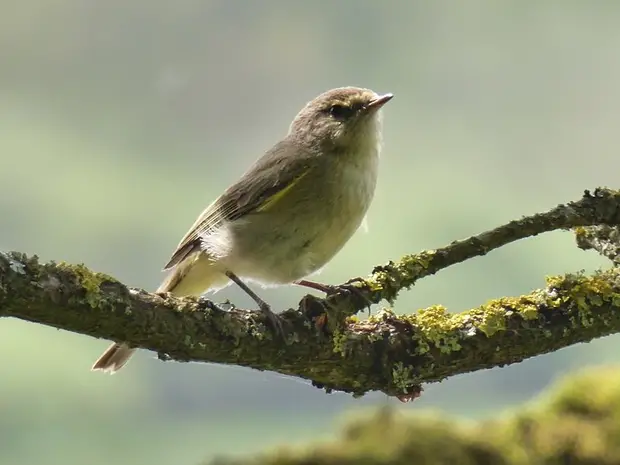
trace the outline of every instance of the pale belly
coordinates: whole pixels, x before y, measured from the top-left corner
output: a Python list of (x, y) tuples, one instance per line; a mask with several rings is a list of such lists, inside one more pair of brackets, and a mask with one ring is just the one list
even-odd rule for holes
[(281, 203), (274, 211), (257, 214), (231, 224), (227, 232), (231, 246), (228, 252), (221, 257), (218, 264), (246, 279), (264, 284), (284, 284), (298, 280), (323, 268), (342, 248), (361, 225), (373, 198), (376, 182), (376, 165), (373, 159), (373, 166), (353, 166), (336, 173), (330, 172), (331, 178), (324, 181), (337, 188), (324, 189), (321, 199), (309, 187), (308, 195), (296, 200), (294, 204)]

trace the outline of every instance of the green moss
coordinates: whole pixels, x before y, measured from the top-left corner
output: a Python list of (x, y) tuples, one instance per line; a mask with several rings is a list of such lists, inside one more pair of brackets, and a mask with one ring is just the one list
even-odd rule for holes
[(121, 284), (113, 278), (103, 273), (95, 272), (90, 271), (85, 265), (81, 264), (74, 265), (61, 262), (55, 266), (60, 271), (66, 272), (76, 279), (76, 285), (82, 288), (83, 294), (82, 298), (88, 303), (91, 308), (101, 308), (105, 303), (100, 287), (102, 283), (116, 283)]
[(474, 310), (465, 313), (474, 321), (474, 325), (488, 337), (492, 336), (498, 332), (506, 330), (506, 319), (516, 314), (520, 315), (524, 320), (536, 320), (539, 316), (538, 308), (539, 302), (535, 295), (527, 296), (506, 297), (494, 299)]
[(521, 298), (511, 299), (511, 305), (524, 320), (535, 320), (539, 318), (539, 311), (538, 306), (541, 301), (537, 296), (533, 296), (533, 298), (526, 296), (525, 298)]
[[(392, 309), (387, 308), (368, 318), (368, 328), (364, 322), (359, 323), (361, 329), (359, 335), (346, 331), (334, 333), (335, 352), (345, 355), (354, 351), (369, 351), (361, 344), (382, 344), (386, 336), (382, 331), (387, 325), (404, 329), (397, 334), (389, 337), (390, 347), (399, 347), (399, 338), (405, 338), (405, 343), (410, 345), (407, 355), (416, 359), (416, 365), (411, 365), (409, 359), (392, 360), (388, 375), (395, 386), (402, 389), (420, 380), (429, 380), (437, 381), (443, 377), (436, 369), (443, 363), (451, 363), (453, 356), (460, 366), (478, 368), (477, 353), (489, 350), (494, 350), (493, 360), (520, 360), (539, 353), (555, 350), (568, 344), (591, 339), (591, 334), (605, 335), (612, 332), (618, 325), (618, 318), (607, 310), (601, 311), (596, 308), (611, 303), (620, 303), (620, 296), (614, 291), (614, 284), (620, 277), (620, 271), (611, 270), (588, 277), (579, 274), (548, 279), (549, 287), (535, 291), (528, 295), (495, 299), (475, 309), (457, 314), (452, 314), (444, 307), (438, 304), (411, 315), (395, 315)], [(520, 337), (511, 347), (495, 346), (496, 342), (486, 340), (507, 331)], [(555, 320), (554, 311), (561, 311)], [(546, 326), (538, 327), (538, 321)], [(373, 326), (375, 333), (369, 333)], [(467, 345), (467, 352), (462, 348)]]
[(346, 356), (345, 350), (346, 346), (347, 338), (343, 331), (339, 329), (335, 329), (332, 335), (333, 347), (333, 353), (339, 353), (343, 356)]
[(583, 227), (574, 227), (573, 231), (577, 240), (581, 240), (586, 239), (590, 237), (589, 228)]
[(440, 305), (437, 305), (418, 311), (415, 319), (415, 323), (425, 339), (421, 340), (419, 349), (420, 353), (425, 353), (432, 345), (443, 353), (449, 353), (453, 351), (457, 351), (461, 349), (460, 340), (461, 336), (459, 331), (462, 327), (462, 319), (463, 315), (449, 313), (446, 308)]
[(429, 268), (431, 261), (435, 258), (436, 252), (435, 250), (427, 250), (417, 254), (405, 256), (401, 261), (403, 267), (407, 269), (418, 273), (421, 268), (425, 270)]
[(482, 306), (479, 315), (479, 322), (476, 327), (483, 332), (489, 338), (499, 331), (504, 331), (506, 328), (506, 312), (505, 305), (508, 303), (503, 299), (495, 299)]
[(407, 393), (411, 385), (415, 384), (416, 381), (414, 368), (411, 366), (406, 366), (401, 362), (397, 362), (392, 369), (392, 381), (395, 386), (404, 393)]
[(576, 315), (572, 319), (574, 326), (587, 328), (592, 327), (597, 323), (601, 322), (601, 318), (596, 319), (593, 310), (606, 304), (618, 305), (620, 302), (620, 293), (616, 292), (611, 284), (609, 273), (618, 275), (618, 271), (614, 269), (603, 272), (599, 272), (589, 276), (582, 273), (547, 278), (547, 285), (550, 290), (551, 294), (560, 292), (565, 296), (561, 303), (557, 298), (552, 301), (557, 305), (572, 300), (575, 304)]
[(388, 264), (376, 267), (373, 271), (372, 277), (365, 281), (366, 286), (372, 291), (381, 293), (381, 298), (386, 300), (391, 303), (401, 289), (410, 287), (430, 266), (432, 261), (436, 255), (436, 251), (432, 250), (427, 250), (418, 254), (405, 256), (396, 262), (390, 261)]

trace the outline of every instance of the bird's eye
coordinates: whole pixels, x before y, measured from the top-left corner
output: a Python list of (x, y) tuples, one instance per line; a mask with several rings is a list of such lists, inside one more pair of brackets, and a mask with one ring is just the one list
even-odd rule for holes
[(334, 104), (329, 109), (329, 114), (333, 117), (337, 119), (345, 119), (353, 115), (356, 112), (352, 108), (344, 105), (338, 104)]

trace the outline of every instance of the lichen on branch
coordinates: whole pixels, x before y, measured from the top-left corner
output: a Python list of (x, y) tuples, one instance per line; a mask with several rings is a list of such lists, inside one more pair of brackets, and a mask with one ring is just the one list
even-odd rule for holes
[[(372, 274), (365, 281), (359, 281), (359, 285), (364, 289), (367, 298), (374, 304), (385, 300), (392, 302), (401, 290), (410, 288), (420, 279), (434, 274), (444, 269), (472, 258), (483, 256), (493, 250), (525, 238), (556, 230), (563, 230), (587, 226), (599, 225), (620, 226), (620, 191), (603, 188), (598, 188), (591, 192), (586, 190), (580, 200), (559, 205), (549, 211), (524, 217), (463, 240), (457, 240), (444, 247), (406, 256), (397, 261), (391, 261), (387, 264), (375, 267)], [(347, 302), (349, 309), (353, 312), (361, 311), (367, 304), (363, 299), (353, 299), (350, 295), (342, 294), (333, 297), (333, 303)]]
[(399, 291), (412, 286), (418, 280), (449, 266), (486, 253), (511, 242), (547, 231), (584, 226), (620, 224), (620, 192), (598, 188), (593, 194), (587, 191), (581, 200), (557, 207), (549, 211), (513, 221), (497, 228), (433, 251), (425, 251), (376, 268), (370, 276), (355, 283), (360, 292), (341, 291), (324, 299), (306, 295), (297, 307), (280, 313), (287, 330), (284, 338), (275, 337), (261, 312), (233, 308), (225, 312), (206, 299), (178, 298), (131, 289), (109, 276), (91, 271), (83, 265), (50, 262), (41, 265), (37, 258), (18, 253), (0, 254), (0, 317), (13, 317), (95, 337), (127, 342), (133, 346), (155, 351), (164, 359), (232, 364), (277, 372), (310, 380), (318, 387), (361, 395), (369, 391), (379, 391), (408, 400), (419, 394), (421, 384), (438, 381), (453, 375), (518, 362), (530, 357), (620, 331), (620, 269), (614, 268), (591, 275), (573, 274), (549, 278), (545, 286), (526, 295), (496, 299), (469, 311), (452, 314), (439, 305), (406, 315), (398, 315), (385, 308), (362, 322), (354, 316), (370, 303), (393, 302)]

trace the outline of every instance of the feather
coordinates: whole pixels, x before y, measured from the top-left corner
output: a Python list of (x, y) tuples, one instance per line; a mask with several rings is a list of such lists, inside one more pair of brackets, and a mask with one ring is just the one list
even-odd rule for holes
[(234, 184), (204, 210), (180, 242), (163, 270), (167, 270), (176, 266), (193, 253), (203, 249), (202, 240), (213, 231), (220, 227), (226, 222), (234, 221), (250, 213), (259, 213), (273, 207), (295, 184), (309, 173), (316, 158), (316, 154), (300, 145), (293, 138), (288, 137), (276, 145), (261, 158)]

